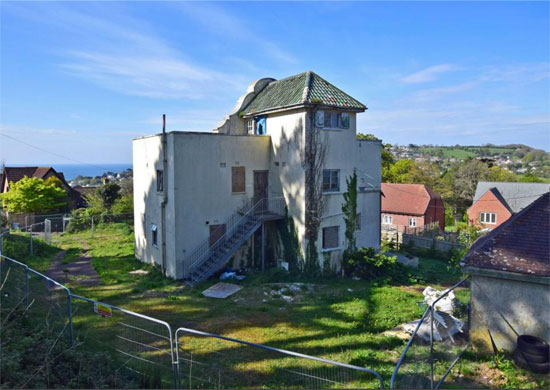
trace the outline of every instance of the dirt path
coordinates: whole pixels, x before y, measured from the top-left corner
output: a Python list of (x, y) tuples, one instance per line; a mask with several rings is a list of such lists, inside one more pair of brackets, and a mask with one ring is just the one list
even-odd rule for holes
[(80, 240), (84, 253), (84, 254), (75, 261), (72, 261), (66, 264), (63, 264), (63, 260), (66, 252), (65, 250), (59, 252), (47, 272), (47, 276), (63, 284), (67, 282), (69, 278), (81, 285), (86, 286), (95, 286), (101, 284), (99, 276), (93, 268), (91, 264), (91, 257), (88, 253), (89, 249), (87, 242)]

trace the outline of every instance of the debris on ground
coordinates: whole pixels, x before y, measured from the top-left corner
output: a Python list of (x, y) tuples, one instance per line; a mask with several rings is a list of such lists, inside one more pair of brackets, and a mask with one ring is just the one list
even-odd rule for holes
[(219, 277), (220, 280), (234, 279), (240, 281), (245, 279), (245, 275), (241, 275), (234, 271), (230, 268), (228, 267)]
[(138, 269), (139, 270), (134, 270), (129, 272), (129, 274), (134, 275), (145, 275), (149, 274), (149, 272), (148, 270)]
[(212, 286), (206, 290), (201, 293), (206, 297), (224, 299), (234, 294), (242, 289), (242, 287), (238, 285), (227, 283), (221, 282)]
[[(455, 341), (453, 336), (464, 331), (464, 323), (452, 315), (459, 302), (452, 291), (438, 301), (435, 305), (433, 315), (433, 339), (436, 341), (442, 341), (449, 340), (454, 343)], [(425, 341), (430, 341), (431, 333), (432, 312), (426, 316), (424, 321), (420, 326), (418, 330), (417, 335)], [(423, 291), (425, 305), (430, 306), (443, 295), (447, 291), (441, 291), (428, 286)], [(412, 335), (419, 324), (420, 320), (416, 320), (400, 326), (406, 332)]]

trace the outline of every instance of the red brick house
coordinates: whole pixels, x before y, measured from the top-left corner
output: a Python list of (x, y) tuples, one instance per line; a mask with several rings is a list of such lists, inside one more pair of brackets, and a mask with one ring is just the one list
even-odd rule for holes
[(517, 213), (526, 207), (545, 193), (550, 191), (550, 184), (544, 183), (491, 182), (482, 181), (478, 183), (472, 206), (467, 211), (469, 224), (479, 226), (485, 228), (494, 229), (506, 221), (513, 215)]
[(57, 172), (53, 167), (4, 167), (1, 177), (0, 186), (0, 194), (9, 191), (11, 183), (17, 182), (26, 176), (30, 178), (37, 178), (45, 180), (51, 177), (55, 177), (60, 180), (71, 201), (70, 200), (71, 207), (78, 207), (82, 200), (79, 192), (75, 191), (67, 182), (62, 172)]
[(432, 190), (426, 186), (421, 184), (406, 184), (382, 183), (381, 218), (382, 227), (391, 228), (396, 228), (403, 231), (405, 227), (421, 227), (438, 222), (440, 229), (444, 230), (444, 205), (440, 196)]

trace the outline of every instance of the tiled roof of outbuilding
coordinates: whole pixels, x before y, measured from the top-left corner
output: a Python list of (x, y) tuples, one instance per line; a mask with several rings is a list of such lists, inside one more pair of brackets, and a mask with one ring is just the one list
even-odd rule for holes
[(408, 184), (386, 183), (381, 183), (381, 189), (383, 194), (382, 199), (381, 211), (387, 213), (396, 213), (410, 215), (421, 215), (425, 214), (431, 199), (438, 199), (442, 198), (436, 193), (423, 184)]
[(346, 108), (363, 111), (366, 110), (366, 106), (311, 71), (306, 72), (269, 83), (244, 109), (244, 115), (250, 115), (276, 109), (286, 108), (303, 104), (318, 104), (340, 108)]
[(532, 275), (550, 277), (550, 193), (546, 193), (491, 232), (474, 243), (462, 261), (468, 266)]

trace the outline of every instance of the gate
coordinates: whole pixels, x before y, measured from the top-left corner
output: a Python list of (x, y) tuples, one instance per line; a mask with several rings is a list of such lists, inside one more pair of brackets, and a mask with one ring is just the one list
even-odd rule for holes
[(87, 349), (112, 352), (110, 356), (114, 356), (115, 382), (133, 388), (175, 388), (177, 384), (175, 366), (175, 358), (173, 348), (172, 331), (170, 325), (163, 321), (88, 298), (76, 295), (71, 295), (72, 300), (75, 341), (83, 343)]
[(176, 352), (179, 377), (179, 388), (217, 388), (221, 389), (234, 388), (367, 388), (383, 387), (383, 380), (377, 372), (370, 369), (280, 349), (186, 328), (177, 328), (175, 336)]

